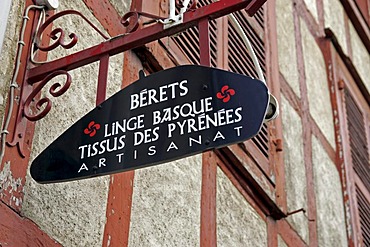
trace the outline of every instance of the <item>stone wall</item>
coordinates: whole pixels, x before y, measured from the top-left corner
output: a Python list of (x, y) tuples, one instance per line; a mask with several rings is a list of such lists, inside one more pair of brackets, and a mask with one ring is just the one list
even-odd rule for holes
[[(303, 208), (306, 213), (301, 212), (289, 216), (288, 220), (303, 241), (309, 244), (312, 239), (312, 231), (309, 227), (309, 218), (308, 214), (309, 200), (316, 203), (317, 211), (312, 217), (317, 217), (318, 246), (347, 246), (346, 229), (342, 190), (339, 173), (334, 163), (323, 146), (322, 140), (313, 137), (312, 142), (305, 139), (309, 132), (311, 137), (315, 131), (307, 125), (307, 121), (313, 121), (325, 139), (335, 151), (337, 147), (335, 141), (333, 112), (331, 94), (328, 81), (327, 67), (320, 44), (320, 39), (324, 38), (323, 30), (316, 32), (320, 20), (320, 12), (324, 20), (323, 25), (333, 31), (344, 52), (349, 56), (349, 50), (352, 49), (354, 63), (358, 72), (368, 88), (368, 77), (363, 75), (370, 70), (367, 51), (351, 23), (349, 23), (349, 30), (346, 30), (345, 23), (346, 15), (340, 1), (323, 1), (322, 12), (318, 11), (319, 3), (313, 0), (297, 1), (284, 0), (276, 2), (278, 48), (280, 76), (283, 80), (283, 93), (281, 101), (281, 116), (283, 125), (285, 180), (288, 213)], [(314, 19), (306, 19), (306, 14), (298, 13), (295, 17), (292, 13), (294, 9), (308, 10)], [(314, 186), (314, 198), (308, 198), (312, 193), (312, 186)], [(283, 240), (279, 238), (279, 246), (285, 246)], [(310, 173), (313, 169), (313, 178)], [(313, 179), (312, 183), (307, 179)]]
[(217, 176), (217, 242), (218, 246), (233, 246), (237, 247), (250, 246), (263, 247), (267, 246), (267, 228), (266, 223), (254, 209), (245, 199), (220, 169), (218, 169)]
[[(109, 180), (108, 176), (98, 178), (66, 183), (43, 185), (37, 184), (28, 174), (24, 190), (25, 192), (22, 214), (36, 223), (48, 234), (65, 246), (99, 246), (103, 239)], [(71, 71), (72, 81), (71, 87), (65, 94), (58, 98), (52, 98), (53, 106), (49, 114), (44, 118), (36, 123), (36, 127), (31, 156), (31, 161), (45, 148), (77, 120), (94, 108), (96, 93), (98, 73), (98, 63), (94, 63)], [(69, 15), (55, 22), (54, 27), (60, 26), (70, 33), (73, 32), (79, 35), (79, 41), (75, 47), (70, 50), (57, 49), (49, 53), (48, 59), (52, 60), (65, 55), (98, 44), (104, 40), (80, 17)], [(120, 89), (122, 80), (123, 54), (113, 57), (110, 61), (108, 80), (108, 96)], [(60, 1), (59, 11), (70, 9), (78, 10), (96, 25), (101, 30), (105, 31), (82, 1)], [(54, 82), (63, 82), (63, 76), (53, 79)], [(50, 96), (46, 87), (42, 95)]]
[[(8, 102), (8, 94), (13, 74), (14, 65), (15, 59), (17, 52), (17, 42), (19, 38), (19, 34), (23, 18), (24, 0), (19, 0), (17, 1), (11, 1), (9, 16), (8, 20), (6, 24), (5, 34), (3, 38), (0, 60), (1, 65), (0, 68), (0, 106), (1, 126), (3, 125), (5, 108)], [(0, 24), (3, 25), (5, 29), (4, 23)]]
[(281, 73), (297, 95), (300, 96), (299, 74), (298, 72), (297, 55), (296, 48), (295, 31), (293, 15), (293, 5), (291, 0), (281, 0), (276, 2), (277, 20), (278, 46), (278, 57), (280, 73)]
[(356, 67), (357, 70), (367, 89), (367, 91), (370, 91), (370, 79), (369, 75), (370, 67), (370, 57), (368, 52), (361, 40), (352, 23), (349, 23), (350, 41), (351, 46), (352, 50), (353, 62)]
[(10, 11), (11, 1), (9, 0), (5, 0), (0, 2), (0, 53), (1, 51), (5, 33), (7, 24), (9, 12)]
[(201, 155), (197, 155), (192, 157), (161, 165), (155, 167), (137, 170), (135, 174), (130, 236), (130, 246), (197, 246), (200, 241), (200, 206), (201, 184)]
[(316, 199), (317, 214), (318, 240), (319, 246), (344, 246), (342, 247), (348, 246), (346, 234), (346, 228), (343, 201), (343, 195), (341, 191), (341, 184), (338, 172), (334, 164), (330, 159), (317, 139), (314, 137), (312, 142), (313, 148), (313, 153), (312, 153), (314, 169), (314, 175)]
[[(285, 219), (301, 241), (310, 246), (313, 234), (308, 212), (310, 203), (314, 202), (317, 210), (313, 216), (317, 226), (316, 232), (319, 246), (347, 246), (345, 218), (341, 182), (333, 158), (337, 149), (334, 132), (333, 110), (328, 82), (327, 66), (319, 42), (323, 33), (311, 31), (320, 23), (320, 12), (324, 20), (323, 26), (332, 29), (345, 54), (351, 57), (355, 68), (369, 90), (370, 86), (368, 75), (370, 63), (367, 51), (351, 22), (346, 33), (345, 25), (346, 14), (339, 0), (323, 0), (322, 12), (319, 11), (321, 0), (276, 0), (277, 50), (279, 77), (284, 88), (281, 93), (281, 114), (283, 146), (282, 162), (285, 174), (286, 213), (301, 209), (305, 210), (289, 216)], [(197, 155), (169, 163), (136, 171), (134, 178), (129, 240), (129, 246), (198, 246), (201, 241), (200, 235), (202, 169), (202, 155)], [(28, 173), (24, 190), (24, 198), (13, 202), (22, 206), (21, 215), (31, 220), (48, 235), (64, 246), (102, 246), (110, 181), (108, 176), (66, 183), (42, 185), (36, 183)], [(218, 167), (217, 176), (216, 218), (217, 224), (217, 245), (222, 246), (268, 246), (269, 236), (268, 222), (256, 210), (257, 204), (250, 204)], [(98, 71), (98, 62), (70, 71), (73, 80), (71, 88), (59, 98), (52, 98), (53, 106), (49, 114), (36, 123), (30, 162), (65, 130), (95, 106)], [(14, 0), (12, 4), (0, 58), (0, 93), (0, 116), (3, 116), (16, 52), (24, 1)], [(79, 35), (79, 42), (77, 46), (67, 51), (59, 48), (49, 54), (48, 59), (52, 60), (105, 41), (87, 23), (77, 16), (69, 16), (56, 22), (55, 27), (60, 26)], [(111, 58), (109, 67), (108, 97), (121, 88), (123, 64), (123, 53)], [(82, 0), (62, 0), (57, 11), (73, 9), (81, 12), (106, 34), (103, 27)], [(10, 163), (6, 163), (0, 173), (0, 185), (6, 184), (16, 189), (19, 182), (12, 177)], [(110, 0), (121, 16), (129, 10), (130, 0)], [(298, 4), (310, 13), (312, 24), (295, 12)], [(276, 233), (276, 246), (288, 246), (281, 236)], [(51, 97), (47, 87), (41, 95)], [(48, 83), (64, 81), (59, 77)], [(307, 127), (307, 122), (314, 123), (315, 127)]]
[[(303, 146), (304, 144), (302, 138), (303, 134), (302, 125), (302, 121), (300, 117), (283, 96), (281, 102), (282, 109), (284, 146), (284, 156), (285, 168), (286, 182), (287, 204), (287, 208), (289, 212), (301, 209), (307, 209), (307, 202), (306, 169), (304, 161)], [(308, 223), (307, 216), (301, 213), (290, 216), (288, 220), (298, 232), (304, 241), (308, 242)]]

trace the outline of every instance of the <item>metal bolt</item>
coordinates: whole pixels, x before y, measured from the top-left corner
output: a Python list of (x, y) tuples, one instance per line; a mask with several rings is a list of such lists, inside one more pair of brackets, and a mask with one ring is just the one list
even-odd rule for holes
[(300, 212), (306, 213), (306, 210), (304, 208), (300, 208), (300, 209), (289, 212), (288, 211), (286, 215), (288, 216), (296, 214)]
[(345, 87), (345, 82), (342, 80), (341, 79), (338, 83), (338, 88), (339, 90), (343, 90)]
[(208, 85), (203, 84), (205, 85), (203, 85), (203, 90), (207, 90), (208, 89)]
[(274, 142), (274, 143), (276, 147), (276, 152), (282, 152), (283, 150), (283, 144), (281, 139), (276, 139)]

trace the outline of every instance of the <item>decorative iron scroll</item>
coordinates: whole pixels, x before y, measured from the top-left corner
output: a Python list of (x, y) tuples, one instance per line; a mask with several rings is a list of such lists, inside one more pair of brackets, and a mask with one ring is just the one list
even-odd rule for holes
[[(136, 48), (164, 37), (174, 35), (187, 29), (197, 25), (202, 21), (216, 19), (244, 8), (252, 16), (257, 10), (266, 0), (221, 0), (215, 1), (203, 7), (197, 6), (197, 0), (170, 0), (170, 8), (169, 17), (165, 18), (142, 12), (130, 12), (124, 15), (121, 20), (122, 24), (127, 27), (127, 33), (124, 35), (119, 35), (111, 39), (102, 32), (90, 21), (82, 14), (75, 10), (70, 10), (62, 11), (50, 17), (40, 26), (35, 27), (35, 36), (32, 47), (31, 57), (30, 61), (35, 64), (29, 66), (24, 80), (20, 86), (20, 93), (19, 104), (15, 121), (15, 126), (12, 135), (11, 140), (6, 143), (10, 146), (17, 146), (22, 157), (25, 157), (24, 151), (24, 147), (27, 125), (27, 121), (36, 121), (46, 116), (51, 109), (52, 103), (50, 99), (46, 97), (38, 100), (35, 104), (32, 102), (49, 81), (55, 77), (61, 75), (65, 75), (66, 79), (65, 84), (54, 83), (49, 90), (50, 94), (54, 97), (58, 97), (66, 92), (70, 86), (71, 82), (71, 78), (67, 71), (98, 61), (105, 56), (112, 56), (122, 52)], [(50, 24), (67, 15), (76, 15), (82, 18), (106, 41), (96, 45), (52, 61), (38, 62), (33, 60), (33, 51), (37, 50), (45, 52), (51, 51), (60, 46), (65, 49), (70, 49), (76, 45), (78, 41), (78, 36), (74, 33), (67, 34), (63, 28), (58, 27), (52, 30), (49, 34), (53, 42), (48, 45), (41, 45), (42, 36)], [(139, 21), (140, 17), (144, 17), (152, 19), (142, 24), (146, 27), (138, 30), (140, 26)], [(31, 110), (31, 105), (40, 110), (34, 115)], [(71, 39), (66, 41), (66, 35)]]
[(65, 41), (65, 31), (61, 28), (56, 28), (51, 31), (50, 36), (52, 40), (56, 41), (50, 45), (46, 46), (41, 46), (41, 38), (43, 33), (48, 26), (56, 20), (66, 15), (77, 15), (84, 19), (97, 33), (105, 39), (110, 39), (101, 31), (90, 21), (82, 14), (80, 12), (73, 10), (65, 10), (67, 11), (62, 11), (54, 15), (46, 20), (41, 26), (37, 32), (35, 39), (35, 43), (38, 49), (45, 52), (50, 51), (60, 46), (65, 49), (69, 49), (73, 47), (78, 43), (78, 37), (75, 33), (71, 33), (67, 36), (71, 39), (69, 43)]
[(31, 104), (38, 93), (42, 92), (41, 91), (50, 80), (60, 75), (66, 75), (66, 80), (63, 86), (57, 82), (52, 85), (49, 90), (50, 94), (54, 97), (58, 97), (64, 94), (69, 88), (71, 84), (72, 80), (70, 75), (67, 71), (63, 71), (59, 70), (52, 73), (39, 83), (33, 90), (26, 100), (24, 106), (23, 113), (26, 118), (31, 121), (37, 121), (41, 119), (47, 115), (51, 109), (52, 103), (50, 99), (46, 97), (39, 99), (35, 104), (36, 109), (41, 111), (34, 115), (29, 112), (31, 112), (30, 108)]
[(151, 14), (143, 12), (137, 11), (133, 11), (126, 13), (123, 17), (122, 16), (121, 23), (125, 28), (126, 26), (126, 33), (131, 33), (136, 31), (139, 27), (139, 21), (141, 16), (143, 16), (151, 19), (153, 19), (145, 24), (147, 24), (156, 22), (160, 20), (164, 20), (165, 18)]

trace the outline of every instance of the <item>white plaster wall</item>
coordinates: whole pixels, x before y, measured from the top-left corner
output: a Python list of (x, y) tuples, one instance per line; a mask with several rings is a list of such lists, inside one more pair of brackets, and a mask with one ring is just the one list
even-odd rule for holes
[(311, 13), (315, 19), (316, 21), (317, 23), (318, 21), (318, 15), (317, 8), (317, 4), (316, 0), (304, 0), (305, 3), (308, 9)]
[[(294, 211), (302, 208), (306, 210), (307, 208), (307, 189), (306, 174), (303, 151), (303, 143), (302, 122), (300, 117), (283, 96), (281, 101), (282, 111), (283, 132), (284, 144), (284, 158), (285, 170), (286, 190), (288, 211)], [(288, 217), (288, 222), (291, 223), (294, 228), (306, 243), (308, 243), (309, 233), (307, 216), (302, 213), (298, 213)]]
[(236, 247), (260, 247), (267, 246), (267, 227), (265, 222), (254, 209), (239, 192), (222, 171), (218, 167), (217, 174), (217, 245), (221, 247), (227, 247), (231, 246)]
[(280, 235), (278, 235), (278, 247), (289, 247), (287, 245)]
[[(0, 8), (5, 8), (0, 10), (1, 32), (0, 34), (1, 38), (0, 47), (2, 44), (2, 49), (0, 49), (0, 124), (3, 125), (5, 114), (5, 108), (8, 102), (8, 97), (13, 73), (15, 57), (17, 52), (17, 42), (19, 38), (19, 33), (23, 19), (23, 11), (24, 1), (13, 0), (15, 1), (5, 1), (0, 3)], [(19, 192), (20, 188), (18, 185), (22, 183), (22, 179), (13, 175), (10, 166), (14, 166), (10, 160), (3, 160), (4, 166), (0, 173), (0, 199), (4, 200), (3, 190), (8, 189), (14, 192)], [(18, 206), (22, 203), (22, 199), (12, 195), (6, 203), (12, 206), (13, 205)], [(9, 7), (10, 8), (9, 17), (8, 16)], [(11, 7), (7, 5), (11, 3)], [(19, 89), (15, 89), (16, 92)]]
[[(64, 246), (101, 246), (106, 218), (106, 209), (109, 180), (109, 176), (66, 183), (43, 185), (37, 184), (28, 174), (24, 190), (25, 192), (22, 214), (35, 222), (45, 232)], [(31, 156), (31, 161), (45, 148), (65, 130), (81, 117), (94, 108), (98, 73), (98, 63), (93, 64), (71, 71), (72, 84), (69, 90), (59, 98), (52, 98), (53, 106), (49, 114), (44, 119), (37, 121)], [(50, 60), (102, 42), (102, 38), (78, 16), (68, 16), (56, 22), (54, 27), (62, 27), (79, 35), (79, 41), (77, 46), (68, 51), (59, 49), (48, 54)], [(120, 89), (122, 78), (122, 72), (123, 54), (111, 58), (109, 68), (108, 91), (109, 95)], [(81, 0), (62, 0), (58, 11), (66, 9), (74, 9), (83, 13), (101, 29), (104, 30), (97, 22)], [(53, 81), (63, 82), (63, 78), (58, 78)], [(50, 95), (45, 88), (43, 95)]]
[(324, 135), (332, 146), (334, 149), (335, 145), (334, 127), (330, 95), (327, 79), (326, 66), (322, 53), (317, 44), (314, 38), (309, 31), (304, 21), (301, 19), (301, 28), (303, 48), (305, 71), (307, 90), (308, 91), (309, 107), (311, 115), (322, 131)]
[(11, 0), (2, 0), (0, 3), (0, 53), (1, 51), (6, 29), (7, 21), (8, 21), (8, 17), (11, 5)]
[(129, 239), (129, 246), (135, 247), (176, 246), (198, 246), (200, 242), (200, 204), (201, 186), (202, 168), (201, 164), (202, 160), (202, 155), (197, 155), (169, 163), (156, 166), (150, 168), (140, 169), (135, 172), (133, 198)]
[[(1, 0), (0, 7), (4, 7), (4, 9), (1, 9), (0, 16), (0, 22), (1, 27), (0, 34), (0, 47), (2, 44), (2, 49), (0, 49), (0, 112), (0, 116), (1, 126), (3, 126), (3, 122), (5, 107), (7, 103), (8, 99), (8, 94), (10, 90), (10, 83), (12, 79), (15, 58), (17, 51), (17, 42), (19, 38), (19, 34), (21, 26), (23, 13), (24, 0), (20, 0), (6, 1)], [(3, 11), (6, 12), (7, 4), (11, 2), (10, 10), (9, 15), (10, 18), (7, 19), (7, 14), (3, 16)], [(5, 31), (4, 36), (2, 36), (2, 31)]]
[(14, 177), (12, 171), (10, 167), (10, 161), (5, 161), (2, 170), (0, 170), (0, 200), (5, 202), (10, 206), (14, 206), (18, 207), (20, 206), (22, 202), (22, 198), (17, 197), (12, 194), (8, 201), (5, 201), (5, 198), (9, 198), (3, 193), (3, 190), (7, 190), (11, 193), (18, 193), (21, 192), (20, 189), (19, 185), (23, 184), (22, 183), (22, 179)]
[(345, 14), (343, 6), (341, 4), (340, 0), (325, 0), (323, 1), (324, 5), (324, 15), (325, 21), (324, 19), (325, 26), (326, 28), (330, 28), (334, 33), (337, 38), (340, 45), (345, 53), (348, 54), (348, 50), (347, 46), (345, 29), (344, 20), (344, 16)]
[(114, 6), (118, 13), (122, 16), (129, 11), (131, 4), (132, 0), (110, 0), (111, 4)]
[(334, 247), (348, 246), (347, 239), (344, 211), (342, 189), (339, 174), (334, 164), (329, 157), (319, 141), (314, 136), (312, 139), (312, 150), (313, 166), (316, 200), (317, 214), (318, 240), (319, 246)]
[(357, 32), (351, 22), (350, 23), (349, 28), (350, 34), (350, 38), (353, 56), (353, 63), (355, 66), (368, 91), (369, 93), (370, 91), (370, 56), (366, 48), (359, 37)]
[(278, 54), (278, 58), (280, 71), (283, 75), (285, 79), (291, 87), (296, 94), (296, 95), (300, 97), (300, 92), (299, 77), (297, 65), (297, 60), (296, 45), (294, 25), (293, 18), (293, 4), (291, 0), (277, 0), (276, 3), (277, 27)]

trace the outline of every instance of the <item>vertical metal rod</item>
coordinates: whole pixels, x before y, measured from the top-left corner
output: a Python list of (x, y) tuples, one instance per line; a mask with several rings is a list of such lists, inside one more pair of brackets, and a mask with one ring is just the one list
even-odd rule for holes
[(265, 83), (265, 80), (262, 69), (260, 65), (257, 57), (254, 51), (253, 47), (250, 42), (247, 35), (246, 34), (238, 21), (235, 17), (234, 14), (229, 14), (228, 17), (236, 29), (238, 33), (241, 37), (247, 48), (249, 53), (250, 53), (251, 57), (257, 71), (258, 76), (261, 81)]
[(100, 58), (99, 68), (98, 81), (96, 99), (96, 105), (98, 105), (102, 103), (105, 99), (106, 98), (107, 82), (108, 75), (109, 61), (109, 55), (107, 54)]
[(176, 8), (175, 3), (176, 0), (170, 0), (170, 1), (169, 5), (170, 4), (169, 19), (173, 19), (175, 16), (175, 12)]
[(187, 7), (189, 4), (190, 0), (184, 0), (183, 5), (183, 6), (180, 11), (180, 15), (181, 15), (186, 12), (187, 8)]

